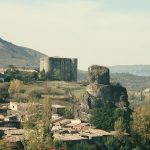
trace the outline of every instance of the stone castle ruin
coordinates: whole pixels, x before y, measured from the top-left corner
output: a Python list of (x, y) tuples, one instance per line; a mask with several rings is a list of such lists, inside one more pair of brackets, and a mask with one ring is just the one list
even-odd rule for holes
[(56, 80), (71, 81), (77, 81), (77, 72), (78, 60), (76, 59), (67, 58), (51, 57), (44, 57), (40, 59), (40, 72), (43, 72), (43, 70), (48, 77), (48, 79), (52, 80)]
[(109, 69), (105, 67), (96, 65), (94, 65), (88, 68), (88, 78), (89, 84), (86, 88), (86, 92), (80, 102), (80, 116), (81, 120), (86, 121), (88, 121), (90, 117), (90, 110), (94, 108), (95, 104), (95, 103), (100, 105), (98, 106), (101, 107), (103, 106), (103, 103), (110, 102), (114, 104), (117, 108), (128, 110), (129, 109), (127, 109), (129, 105), (127, 92), (126, 88), (122, 86), (118, 83), (112, 84), (114, 83), (110, 83), (110, 78)]

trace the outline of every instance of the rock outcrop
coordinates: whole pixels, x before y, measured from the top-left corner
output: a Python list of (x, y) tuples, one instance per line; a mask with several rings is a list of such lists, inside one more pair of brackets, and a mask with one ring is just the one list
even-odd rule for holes
[(83, 96), (80, 103), (80, 118), (84, 121), (88, 121), (90, 117), (90, 110), (96, 106), (94, 105), (98, 105), (98, 107), (104, 106), (102, 104), (106, 102), (111, 102), (118, 108), (127, 108), (129, 104), (128, 99), (127, 91), (125, 87), (121, 86), (119, 83), (113, 84), (110, 83), (110, 80), (109, 69), (105, 67), (101, 66), (94, 65), (94, 66), (89, 67), (88, 72), (88, 76), (89, 84), (86, 89), (86, 93)]
[(88, 68), (88, 78), (90, 83), (101, 84), (106, 84), (106, 85), (110, 83), (109, 69), (105, 67), (96, 65), (94, 65)]

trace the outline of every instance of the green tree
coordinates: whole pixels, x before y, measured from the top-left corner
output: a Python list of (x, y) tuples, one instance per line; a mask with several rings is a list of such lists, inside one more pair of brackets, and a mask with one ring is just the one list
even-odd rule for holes
[(43, 101), (43, 115), (42, 119), (43, 125), (43, 140), (45, 144), (45, 145), (49, 146), (52, 145), (52, 135), (51, 131), (52, 125), (51, 121), (52, 115), (52, 103), (50, 98), (49, 97), (47, 98)]
[(125, 131), (126, 133), (124, 119), (123, 118), (119, 118), (117, 119), (119, 120), (115, 121), (114, 128), (116, 132), (115, 136), (120, 139), (124, 137)]
[(19, 71), (15, 66), (10, 65), (12, 66), (8, 66), (10, 67), (5, 71), (5, 75), (7, 75), (10, 80), (14, 80), (17, 79), (23, 81), (24, 83), (32, 81), (36, 81), (38, 78), (38, 72), (34, 71), (36, 72)]
[(56, 150), (67, 150), (67, 144), (65, 142), (59, 141), (54, 141), (54, 146)]
[(31, 90), (33, 91), (30, 91), (28, 96), (29, 100), (38, 101), (39, 101), (40, 98), (42, 98), (42, 93), (41, 92), (36, 90)]
[(64, 116), (68, 119), (73, 119), (74, 117), (74, 111), (71, 109), (65, 109), (65, 115)]
[(43, 100), (43, 111), (38, 110), (35, 104), (33, 103), (32, 102), (30, 107), (28, 107), (27, 114), (27, 119), (24, 124), (23, 127), (27, 130), (29, 130), (26, 135), (25, 134), (27, 140), (26, 140), (24, 144), (27, 150), (48, 150), (52, 148), (53, 146), (53, 142), (51, 130), (51, 100), (49, 97)]
[(5, 73), (10, 79), (11, 80), (16, 79), (20, 79), (21, 77), (19, 74), (20, 72), (15, 66), (11, 65), (10, 64), (8, 68), (5, 72)]
[(105, 130), (110, 131), (114, 129), (114, 120), (113, 116), (114, 106), (112, 103), (105, 103), (99, 108), (94, 108), (91, 113), (91, 117), (90, 121), (92, 125), (93, 125), (97, 128), (99, 128)]
[(9, 97), (8, 86), (7, 84), (0, 84), (0, 102), (3, 102)]
[(121, 118), (122, 118), (122, 122), (123, 121), (126, 132), (130, 132), (130, 124), (131, 118), (132, 110), (128, 108), (124, 109), (125, 108), (116, 108), (113, 113), (114, 120), (117, 121)]
[(91, 145), (85, 142), (81, 142), (83, 143), (75, 144), (75, 147), (74, 145), (73, 150), (96, 150), (96, 145)]
[(47, 79), (47, 76), (44, 69), (40, 72), (40, 80), (44, 81), (45, 80)]
[(24, 143), (25, 150), (45, 150), (43, 149), (44, 147), (44, 146), (41, 141), (41, 137), (39, 131), (37, 130), (38, 131), (34, 130), (31, 130), (29, 131), (25, 134), (26, 140)]
[(38, 125), (37, 127), (38, 124), (38, 122), (39, 124), (42, 117), (42, 113), (41, 115), (40, 109), (39, 111), (38, 108), (37, 108), (35, 103), (33, 102), (31, 103), (29, 103), (26, 113), (26, 115), (24, 119), (23, 127), (27, 129), (33, 129), (31, 130), (37, 129)]

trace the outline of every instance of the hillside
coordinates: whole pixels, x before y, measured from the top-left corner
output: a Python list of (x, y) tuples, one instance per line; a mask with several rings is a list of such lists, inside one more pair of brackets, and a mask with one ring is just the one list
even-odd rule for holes
[(136, 91), (145, 89), (146, 88), (150, 88), (150, 77), (141, 76), (131, 75), (133, 74), (121, 73), (113, 73), (115, 74), (111, 74), (111, 82), (119, 82), (129, 90), (136, 90)]
[(150, 76), (150, 65), (118, 65), (116, 66), (110, 66), (109, 69), (110, 67), (110, 72), (113, 73), (126, 73), (133, 74), (139, 76)]
[[(129, 90), (134, 90), (136, 91), (141, 90), (146, 88), (150, 88), (150, 75), (149, 77), (147, 76), (139, 76), (127, 73), (112, 73), (110, 74), (111, 82), (118, 82), (122, 84), (124, 86)], [(88, 72), (79, 70), (78, 75), (78, 80), (82, 80), (87, 79), (87, 73)]]
[[(134, 77), (138, 76), (142, 76), (142, 77), (146, 76), (146, 77), (150, 76), (150, 65), (119, 65), (115, 66), (111, 66), (109, 67), (110, 71), (111, 74), (115, 74), (118, 73), (123, 75), (124, 74), (128, 75), (131, 74), (136, 76)], [(79, 74), (78, 79), (81, 80), (85, 79), (87, 76), (87, 71), (83, 71), (79, 70)]]
[(33, 68), (34, 67), (39, 67), (39, 61), (40, 57), (44, 56), (45, 55), (32, 49), (27, 48), (15, 45), (0, 38), (0, 67), (6, 67), (10, 65), (14, 65), (18, 67), (20, 67), (24, 66)]

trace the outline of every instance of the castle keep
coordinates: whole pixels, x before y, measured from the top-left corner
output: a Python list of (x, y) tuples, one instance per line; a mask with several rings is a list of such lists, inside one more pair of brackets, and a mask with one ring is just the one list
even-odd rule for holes
[(50, 80), (55, 80), (72, 81), (77, 81), (77, 68), (78, 60), (76, 59), (65, 58), (53, 57), (44, 57), (40, 59), (40, 72), (45, 71), (46, 74)]

